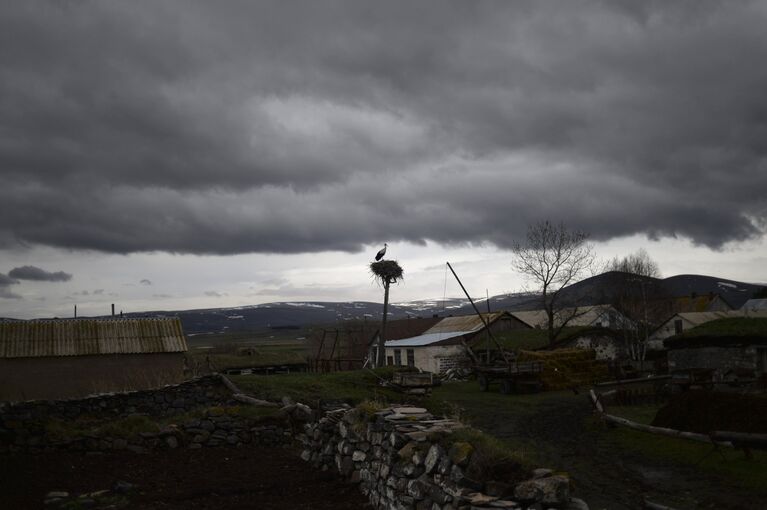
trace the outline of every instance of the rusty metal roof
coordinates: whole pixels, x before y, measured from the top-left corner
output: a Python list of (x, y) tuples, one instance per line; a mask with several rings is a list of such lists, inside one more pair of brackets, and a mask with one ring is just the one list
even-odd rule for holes
[(107, 354), (126, 354), (186, 352), (187, 346), (180, 320), (175, 318), (139, 319), (75, 319), (13, 322), (0, 324), (0, 358), (11, 358), (57, 356), (73, 356)]
[[(478, 331), (484, 327), (483, 323), (475, 313), (474, 315), (469, 315), (443, 318), (438, 323), (427, 330), (423, 334), (444, 333), (454, 333), (463, 334)], [(505, 312), (496, 312), (488, 314), (481, 314), (488, 323), (492, 323), (503, 315), (508, 314)]]

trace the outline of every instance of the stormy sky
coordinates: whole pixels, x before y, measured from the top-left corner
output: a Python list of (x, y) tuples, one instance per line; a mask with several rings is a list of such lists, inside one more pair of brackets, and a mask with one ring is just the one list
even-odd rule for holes
[(124, 298), (134, 310), (168, 306), (212, 306), (292, 299), (380, 299), (364, 270), (370, 254), (389, 241), (410, 277), (401, 297), (411, 299), (443, 295), (442, 272), (429, 270), (447, 260), (460, 260), (481, 293), (512, 291), (518, 283), (510, 268), (508, 249), (530, 223), (548, 218), (589, 232), (607, 257), (645, 247), (665, 273), (705, 273), (751, 281), (767, 281), (764, 254), (767, 207), (767, 2), (648, 1), (306, 2), (82, 1), (4, 2), (0, 12), (0, 315), (32, 316), (56, 313), (87, 296), (93, 306)]

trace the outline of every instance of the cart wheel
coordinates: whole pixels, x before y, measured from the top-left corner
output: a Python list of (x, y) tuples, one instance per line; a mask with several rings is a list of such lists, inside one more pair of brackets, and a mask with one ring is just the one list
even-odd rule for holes
[(514, 389), (514, 385), (513, 381), (508, 379), (505, 379), (501, 381), (501, 385), (500, 387), (501, 393), (507, 395), (513, 393)]
[(484, 392), (488, 391), (489, 386), (489, 382), (486, 376), (482, 375), (478, 375), (478, 379), (480, 391)]

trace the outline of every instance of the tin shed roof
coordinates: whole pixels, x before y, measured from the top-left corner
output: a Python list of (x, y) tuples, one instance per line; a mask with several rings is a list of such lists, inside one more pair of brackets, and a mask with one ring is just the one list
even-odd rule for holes
[(158, 318), (150, 319), (108, 319), (104, 320), (82, 319), (27, 321), (0, 323), (0, 358), (11, 358), (57, 356), (73, 356), (107, 354), (126, 354), (186, 352), (187, 346), (180, 320), (176, 318)]
[[(442, 332), (438, 333), (429, 333), (409, 338), (397, 340), (392, 340), (384, 342), (386, 347), (411, 347), (432, 345), (444, 342), (447, 340), (451, 340), (472, 332), (472, 331), (457, 331), (446, 333)], [(458, 343), (456, 342), (446, 342), (449, 343)]]
[[(455, 333), (456, 336), (481, 330), (484, 326), (483, 322), (476, 314), (470, 315), (443, 318), (436, 324), (424, 332), (424, 334), (439, 333)], [(507, 312), (495, 312), (488, 314), (482, 314), (483, 318), (490, 324), (502, 316)]]

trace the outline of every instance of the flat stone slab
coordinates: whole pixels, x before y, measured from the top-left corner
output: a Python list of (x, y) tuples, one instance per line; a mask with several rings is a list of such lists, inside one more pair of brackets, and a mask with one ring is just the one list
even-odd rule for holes
[(395, 407), (391, 409), (396, 413), (409, 415), (414, 414), (424, 414), (428, 413), (427, 409), (423, 408), (415, 407)]

